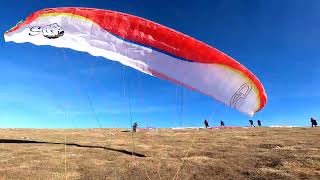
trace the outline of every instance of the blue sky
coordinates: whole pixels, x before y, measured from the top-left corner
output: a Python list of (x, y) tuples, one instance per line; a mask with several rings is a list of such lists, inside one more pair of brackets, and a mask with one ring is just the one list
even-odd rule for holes
[[(238, 126), (247, 125), (249, 117), (225, 106), (204, 95), (150, 76), (100, 57), (93, 57), (88, 54), (67, 49), (61, 49), (48, 46), (37, 46), (27, 43), (23, 44), (5, 43), (2, 37), (0, 41), (0, 127), (51, 128), (67, 127), (72, 128), (98, 127), (95, 115), (104, 127), (129, 127), (131, 122), (129, 111), (131, 103), (132, 120), (137, 122), (142, 126), (164, 127), (189, 126), (201, 126), (204, 118), (208, 117), (211, 125), (218, 125), (219, 120), (224, 120), (227, 125)], [(262, 0), (250, 1), (241, 0), (233, 1), (155, 1), (80, 1), (71, 0), (47, 1), (37, 1), (5, 0), (0, 8), (0, 31), (4, 32), (33, 12), (44, 8), (73, 6), (86, 7), (114, 10), (139, 16), (167, 26), (189, 35), (219, 49), (237, 60), (253, 72), (261, 81), (265, 87), (268, 97), (268, 102), (263, 110), (257, 113), (253, 118), (262, 120), (263, 125), (285, 125), (308, 126), (310, 117), (319, 117), (320, 101), (319, 85), (320, 81), (320, 53), (319, 49), (320, 41), (320, 2), (316, 0), (312, 1), (274, 0), (266, 1)], [(93, 113), (87, 95), (92, 101)], [(65, 110), (70, 116), (66, 120)]]

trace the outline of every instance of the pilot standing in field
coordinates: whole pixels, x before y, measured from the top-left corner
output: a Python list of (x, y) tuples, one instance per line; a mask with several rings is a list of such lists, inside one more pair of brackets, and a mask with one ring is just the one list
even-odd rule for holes
[(261, 121), (259, 120), (258, 119), (257, 123), (260, 128), (261, 125)]
[(138, 125), (136, 121), (133, 125), (133, 132), (137, 132), (136, 131)]
[(315, 118), (311, 118), (311, 127), (317, 127), (317, 122)]
[(206, 119), (205, 118), (204, 125), (205, 123), (205, 128), (208, 128), (209, 126), (208, 120)]
[(253, 120), (249, 120), (250, 124), (251, 127), (255, 127), (253, 123)]

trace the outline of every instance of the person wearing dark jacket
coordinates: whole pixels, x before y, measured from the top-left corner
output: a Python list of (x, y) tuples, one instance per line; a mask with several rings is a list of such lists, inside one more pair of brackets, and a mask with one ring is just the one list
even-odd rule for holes
[(255, 127), (253, 123), (253, 120), (249, 120), (250, 124), (251, 127)]
[(260, 128), (261, 125), (261, 121), (259, 120), (258, 119), (257, 123)]
[(208, 128), (209, 126), (208, 120), (206, 119), (205, 118), (204, 125), (205, 123), (205, 128)]
[(311, 118), (311, 126), (313, 127), (317, 127), (317, 122), (315, 118)]
[(221, 126), (223, 126), (224, 128), (225, 125), (223, 121), (220, 121)]
[(138, 125), (136, 121), (133, 125), (133, 132), (137, 132), (136, 131)]

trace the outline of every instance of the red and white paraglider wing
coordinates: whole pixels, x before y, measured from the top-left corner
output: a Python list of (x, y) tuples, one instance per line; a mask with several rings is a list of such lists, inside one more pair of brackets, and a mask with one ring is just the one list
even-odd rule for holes
[(91, 55), (104, 57), (110, 60), (114, 60), (148, 74), (177, 83), (210, 96), (219, 101), (240, 111), (251, 115), (263, 108), (267, 100), (266, 94), (262, 85), (258, 79), (247, 69), (235, 60), (214, 48), (204, 43), (166, 27), (148, 20), (139, 17), (112, 11), (87, 8), (53, 8), (51, 9), (46, 9), (35, 12), (24, 21), (5, 33), (4, 37), (6, 41), (13, 41), (18, 43), (29, 42), (38, 45), (49, 45), (57, 47), (63, 47), (90, 53)]

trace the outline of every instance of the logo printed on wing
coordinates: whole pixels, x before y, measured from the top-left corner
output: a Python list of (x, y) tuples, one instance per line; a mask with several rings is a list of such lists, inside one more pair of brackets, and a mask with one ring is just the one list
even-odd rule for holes
[(34, 26), (30, 28), (29, 36), (35, 36), (41, 34), (45, 37), (49, 39), (55, 39), (60, 37), (64, 35), (64, 31), (57, 23), (53, 23), (45, 26)]
[(241, 99), (245, 99), (251, 91), (252, 87), (247, 83), (244, 84), (243, 83), (232, 97), (231, 96), (230, 105), (231, 107), (236, 108), (237, 102)]

